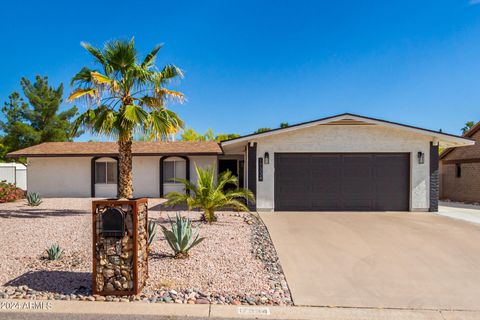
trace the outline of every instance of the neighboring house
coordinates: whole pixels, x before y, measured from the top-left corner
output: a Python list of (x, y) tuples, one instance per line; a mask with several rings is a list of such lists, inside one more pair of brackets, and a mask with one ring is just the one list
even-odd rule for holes
[[(170, 182), (171, 177), (181, 177), (195, 181), (194, 162), (203, 167), (215, 163), (218, 171), (230, 170), (239, 177), (240, 184), (252, 190), (256, 196), (256, 208), (253, 204), (251, 209), (283, 211), (436, 211), (438, 204), (438, 147), (457, 147), (475, 144), (471, 139), (415, 127), (351, 114), (343, 114), (261, 133), (249, 135), (218, 143), (212, 142), (135, 142), (133, 149), (134, 196), (162, 197), (171, 190), (181, 190), (181, 185)], [(117, 169), (116, 161), (117, 147), (115, 143), (103, 142), (74, 142), (70, 143), (46, 143), (10, 153), (9, 157), (28, 157), (28, 188), (47, 196), (83, 196), (111, 197), (116, 195)]]
[(27, 169), (25, 165), (18, 163), (10, 162), (12, 163), (0, 163), (0, 181), (6, 181), (15, 185), (23, 190), (27, 190)]
[[(440, 155), (441, 189), (440, 198), (456, 201), (473, 202), (480, 202), (480, 144), (476, 143), (477, 144), (462, 148), (451, 148), (447, 149)], [(478, 123), (464, 134), (463, 137), (472, 139), (477, 142), (480, 141), (480, 123)]]

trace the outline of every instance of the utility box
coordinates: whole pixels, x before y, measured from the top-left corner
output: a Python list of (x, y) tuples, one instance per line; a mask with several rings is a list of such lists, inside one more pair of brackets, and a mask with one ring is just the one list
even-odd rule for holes
[(148, 274), (148, 201), (145, 197), (140, 199), (122, 200), (111, 199), (103, 200), (96, 200), (92, 202), (93, 242), (93, 294), (122, 296), (139, 294), (145, 285)]

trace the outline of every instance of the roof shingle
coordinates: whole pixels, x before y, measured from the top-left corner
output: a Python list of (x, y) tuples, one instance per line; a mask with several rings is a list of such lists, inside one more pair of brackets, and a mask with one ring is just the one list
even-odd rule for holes
[[(67, 156), (81, 156), (118, 155), (118, 146), (116, 142), (46, 142), (9, 153), (7, 157), (15, 158), (22, 157), (44, 157)], [(213, 141), (177, 141), (173, 142), (134, 142), (132, 148), (133, 155), (161, 155), (184, 154), (221, 154), (222, 150), (218, 143)]]

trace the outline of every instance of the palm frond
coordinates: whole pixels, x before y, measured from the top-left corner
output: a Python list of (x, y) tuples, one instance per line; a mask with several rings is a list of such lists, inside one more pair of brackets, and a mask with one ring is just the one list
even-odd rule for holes
[(122, 115), (121, 114), (122, 120), (122, 125), (129, 126), (133, 125), (134, 126), (143, 126), (147, 121), (149, 117), (149, 115), (141, 106), (135, 105), (129, 105), (124, 108), (124, 111)]
[(175, 112), (172, 111), (165, 108), (160, 108), (151, 112), (150, 113), (150, 120), (149, 127), (144, 130), (149, 131), (156, 135), (160, 139), (168, 135), (176, 133), (184, 124), (182, 120), (178, 116)]
[(92, 126), (95, 115), (94, 111), (92, 109), (88, 109), (87, 111), (81, 114), (74, 120), (72, 134), (75, 136), (80, 129), (81, 131), (81, 128), (89, 128)]
[(83, 88), (85, 89), (80, 88), (76, 90), (66, 99), (70, 102), (81, 97), (86, 96), (93, 98), (95, 97), (97, 93), (97, 89), (95, 88)]
[(156, 89), (155, 90), (156, 96), (160, 98), (163, 102), (169, 100), (173, 102), (173, 101), (177, 101), (181, 103), (185, 102), (185, 97), (183, 93), (177, 91), (171, 90), (161, 87)]
[(145, 68), (149, 68), (154, 62), (157, 54), (160, 49), (162, 48), (163, 44), (159, 44), (161, 45), (158, 45), (145, 57), (141, 65), (141, 66)]
[(137, 60), (137, 53), (134, 47), (134, 43), (132, 41), (116, 40), (105, 43), (104, 49), (104, 56), (107, 64), (110, 65), (113, 70), (116, 71), (124, 72), (135, 65)]
[(98, 62), (103, 66), (105, 66), (106, 63), (105, 58), (103, 54), (100, 49), (94, 47), (88, 43), (86, 42), (81, 42), (81, 46), (85, 48), (92, 56), (94, 56), (97, 61)]
[(75, 82), (79, 82), (81, 84), (90, 84), (92, 81), (91, 72), (93, 71), (87, 67), (83, 67), (72, 79), (70, 85), (73, 86)]
[(92, 71), (90, 75), (91, 77), (92, 82), (95, 82), (99, 84), (110, 84), (112, 83), (112, 79), (111, 79), (107, 76), (100, 73), (96, 71)]
[(164, 197), (168, 200), (165, 203), (166, 206), (175, 206), (175, 205), (187, 203), (188, 197), (189, 197), (187, 194), (179, 192), (170, 192)]
[[(116, 40), (108, 42), (100, 49), (82, 41), (82, 45), (101, 66), (95, 69), (84, 67), (73, 77), (71, 83), (73, 90), (67, 101), (85, 98), (87, 107), (100, 106), (77, 118), (78, 129), (80, 126), (79, 121), (85, 121), (84, 127), (93, 132), (113, 136), (120, 136), (130, 137), (137, 132), (156, 139), (165, 139), (168, 135), (176, 133), (184, 124), (176, 113), (166, 108), (167, 102), (172, 101), (184, 102), (184, 95), (180, 92), (162, 87), (171, 79), (184, 76), (182, 71), (173, 65), (167, 65), (159, 71), (155, 67), (155, 58), (162, 46), (157, 46), (144, 57), (143, 61), (138, 61), (133, 37), (131, 40)], [(90, 117), (95, 114), (95, 121)]]
[(183, 71), (179, 68), (172, 64), (167, 64), (157, 75), (157, 79), (159, 87), (162, 84), (168, 83), (170, 81), (175, 78), (181, 78), (185, 77)]

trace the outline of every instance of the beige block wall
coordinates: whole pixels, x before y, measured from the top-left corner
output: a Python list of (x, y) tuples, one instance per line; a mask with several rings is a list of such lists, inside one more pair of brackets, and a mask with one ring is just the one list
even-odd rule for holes
[[(264, 166), (264, 182), (257, 182), (257, 210), (274, 210), (274, 153), (280, 152), (411, 152), (410, 193), (410, 211), (426, 211), (429, 207), (429, 162), (430, 138), (423, 135), (402, 130), (374, 125), (320, 125), (296, 131), (288, 132), (257, 139), (257, 157), (263, 157), (265, 152), (269, 152), (270, 158), (270, 164)], [(418, 164), (416, 156), (419, 151), (425, 154), (425, 164)]]

